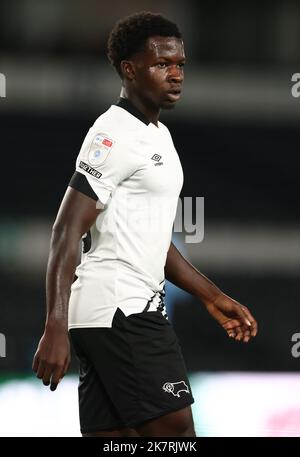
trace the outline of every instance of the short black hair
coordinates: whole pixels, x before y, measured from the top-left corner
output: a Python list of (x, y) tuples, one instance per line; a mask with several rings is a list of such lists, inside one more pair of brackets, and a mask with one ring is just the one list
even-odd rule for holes
[(181, 39), (182, 35), (177, 25), (160, 14), (144, 11), (136, 13), (119, 20), (111, 31), (108, 39), (107, 50), (107, 55), (111, 63), (116, 69), (122, 79), (121, 65), (120, 65), (121, 61), (129, 58), (139, 51), (142, 51), (147, 39), (153, 36), (175, 37)]

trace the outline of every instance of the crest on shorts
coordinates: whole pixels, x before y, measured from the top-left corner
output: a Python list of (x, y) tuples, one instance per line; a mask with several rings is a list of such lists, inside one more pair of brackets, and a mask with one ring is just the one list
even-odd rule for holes
[(89, 164), (96, 168), (105, 162), (115, 142), (107, 136), (107, 135), (103, 133), (99, 133), (94, 136), (92, 141), (88, 155), (88, 160)]
[(176, 383), (168, 382), (164, 383), (163, 387), (162, 387), (165, 392), (170, 393), (174, 396), (180, 397), (180, 392), (183, 392), (190, 393), (189, 389), (187, 385), (184, 381), (179, 381), (181, 382), (174, 382)]

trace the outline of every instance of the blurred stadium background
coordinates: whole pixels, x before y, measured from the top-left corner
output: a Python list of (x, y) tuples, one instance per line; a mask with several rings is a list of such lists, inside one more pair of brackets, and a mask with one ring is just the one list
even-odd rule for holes
[(0, 264), (1, 286), (0, 333), (5, 336), (6, 346), (0, 352), (0, 436), (70, 436), (79, 434), (75, 359), (69, 374), (55, 393), (49, 392), (31, 373), (32, 358), (43, 329), (45, 310), (44, 282), (51, 228), (60, 202), (73, 171), (75, 160), (85, 133), (98, 115), (119, 97), (120, 81), (107, 61), (105, 51), (107, 36), (115, 21), (125, 15), (144, 9), (163, 13), (178, 23), (184, 35), (187, 58), (185, 87), (182, 100), (174, 111), (162, 113), (162, 119), (170, 128), (184, 168), (185, 180), (182, 196), (205, 197), (205, 236), (201, 243), (187, 244), (178, 233), (175, 241), (192, 262), (230, 295), (250, 307), (259, 322), (259, 335), (250, 345), (242, 345), (229, 340), (195, 299), (168, 286), (167, 305), (183, 349), (195, 396), (194, 412), (197, 434), (201, 436), (300, 436), (299, 358), (292, 356), (292, 335), (299, 332), (300, 216), (298, 199), (300, 132), (300, 99), (291, 95), (291, 76), (300, 70), (300, 4), (293, 1), (230, 2), (146, 0), (104, 2), (97, 0), (2, 0), (0, 7), (0, 72), (6, 77), (6, 97), (0, 98), (1, 154), (2, 158), (0, 236)]

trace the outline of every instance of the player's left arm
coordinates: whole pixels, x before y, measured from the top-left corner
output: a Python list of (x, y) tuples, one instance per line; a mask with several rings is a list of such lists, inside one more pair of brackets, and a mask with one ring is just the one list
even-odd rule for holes
[(247, 342), (257, 334), (257, 323), (247, 307), (239, 303), (225, 294), (211, 281), (182, 256), (172, 242), (167, 255), (165, 270), (165, 276), (167, 280), (199, 299), (205, 306), (207, 310), (225, 330), (229, 336), (239, 341)]

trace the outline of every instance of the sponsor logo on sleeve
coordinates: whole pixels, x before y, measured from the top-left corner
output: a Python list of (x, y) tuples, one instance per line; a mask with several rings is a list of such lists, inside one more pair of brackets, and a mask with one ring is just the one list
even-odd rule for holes
[(79, 168), (83, 169), (84, 171), (88, 173), (92, 176), (98, 179), (102, 176), (102, 173), (99, 172), (92, 167), (90, 166), (86, 163), (82, 161), (80, 161), (79, 166)]

